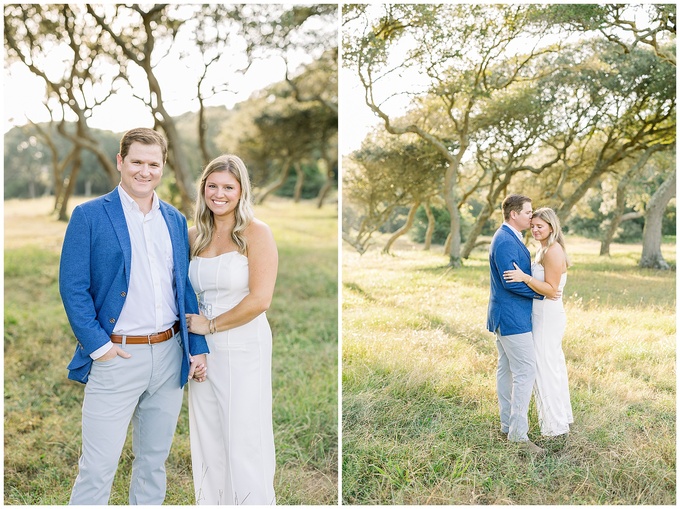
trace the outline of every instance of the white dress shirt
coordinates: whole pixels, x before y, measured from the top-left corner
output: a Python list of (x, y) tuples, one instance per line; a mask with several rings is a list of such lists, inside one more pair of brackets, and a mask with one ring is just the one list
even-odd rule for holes
[[(161, 332), (173, 326), (178, 318), (173, 272), (174, 266), (172, 245), (167, 225), (161, 213), (159, 199), (154, 191), (151, 211), (144, 216), (137, 203), (118, 185), (120, 196), (130, 238), (132, 254), (131, 259), (130, 281), (125, 302), (113, 333), (120, 335), (146, 335)], [(113, 344), (110, 342), (91, 353), (91, 358), (97, 359), (109, 351)]]
[(522, 243), (524, 243), (524, 239), (522, 233), (506, 222), (503, 223), (508, 226), (515, 234)]

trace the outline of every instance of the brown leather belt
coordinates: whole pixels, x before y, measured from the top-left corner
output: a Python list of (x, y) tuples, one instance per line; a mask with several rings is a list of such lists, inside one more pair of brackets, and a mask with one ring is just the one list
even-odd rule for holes
[(113, 343), (122, 344), (124, 336), (126, 344), (154, 344), (166, 341), (171, 338), (179, 332), (179, 322), (176, 322), (172, 327), (160, 333), (143, 336), (133, 336), (111, 335), (110, 338)]

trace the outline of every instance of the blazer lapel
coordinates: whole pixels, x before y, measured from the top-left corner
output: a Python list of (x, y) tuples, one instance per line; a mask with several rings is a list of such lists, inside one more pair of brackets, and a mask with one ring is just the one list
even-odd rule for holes
[(131, 259), (131, 243), (119, 193), (116, 187), (112, 192), (107, 195), (105, 200), (104, 207), (108, 215), (124, 256), (126, 279), (128, 286), (130, 281)]
[[(186, 264), (185, 255), (186, 257), (186, 250), (182, 248), (182, 237), (177, 222), (169, 214), (164, 202), (160, 201), (160, 207), (162, 215), (166, 223), (170, 237), (173, 253), (174, 270), (177, 281), (181, 281), (180, 275), (184, 272)], [(175, 285), (178, 287), (181, 285)]]

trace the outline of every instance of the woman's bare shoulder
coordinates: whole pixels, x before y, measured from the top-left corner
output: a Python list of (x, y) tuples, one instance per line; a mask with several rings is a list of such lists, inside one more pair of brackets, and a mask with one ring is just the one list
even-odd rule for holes
[(256, 238), (268, 237), (272, 235), (271, 228), (265, 223), (257, 218), (253, 218), (253, 219), (246, 229), (245, 232), (248, 237), (258, 237)]
[(550, 246), (544, 255), (544, 265), (550, 264), (554, 264), (556, 266), (563, 267), (566, 263), (566, 255), (562, 247), (559, 243), (555, 243)]
[(564, 250), (560, 244), (556, 242), (550, 246), (546, 252), (546, 255), (548, 255), (560, 257), (564, 257)]

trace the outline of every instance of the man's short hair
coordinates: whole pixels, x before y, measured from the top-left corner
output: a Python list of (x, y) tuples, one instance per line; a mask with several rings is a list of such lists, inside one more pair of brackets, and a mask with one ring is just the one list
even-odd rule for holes
[(167, 142), (163, 136), (152, 129), (146, 128), (135, 128), (126, 132), (121, 139), (119, 152), (123, 161), (127, 155), (131, 145), (136, 142), (146, 145), (156, 145), (160, 146), (162, 151), (163, 163), (165, 164), (167, 157), (167, 151), (168, 149)]
[(510, 214), (513, 210), (518, 213), (522, 211), (526, 202), (532, 203), (532, 199), (524, 195), (516, 194), (509, 195), (503, 200), (502, 207), (504, 218), (506, 221), (510, 219)]

